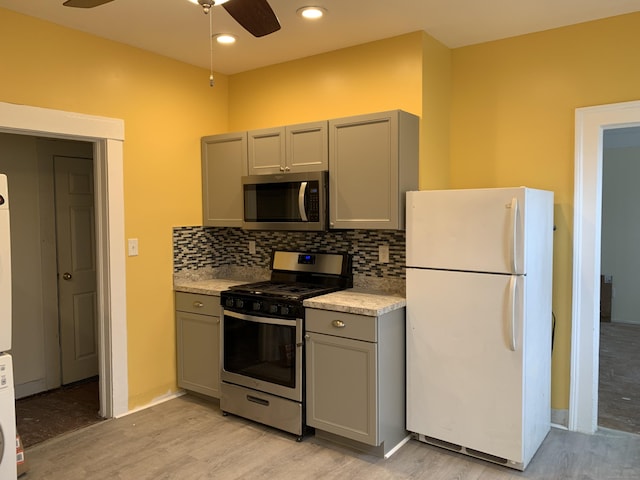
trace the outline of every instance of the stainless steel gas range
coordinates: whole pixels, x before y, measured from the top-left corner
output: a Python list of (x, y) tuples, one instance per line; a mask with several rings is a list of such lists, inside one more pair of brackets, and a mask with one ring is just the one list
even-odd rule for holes
[(296, 435), (301, 440), (305, 430), (304, 325), (305, 312), (302, 303), (304, 299), (351, 287), (353, 282), (351, 255), (304, 252), (274, 251), (271, 260), (271, 280), (236, 286), (221, 293), (222, 314), (222, 335), (221, 408), (224, 414), (230, 413), (262, 423)]

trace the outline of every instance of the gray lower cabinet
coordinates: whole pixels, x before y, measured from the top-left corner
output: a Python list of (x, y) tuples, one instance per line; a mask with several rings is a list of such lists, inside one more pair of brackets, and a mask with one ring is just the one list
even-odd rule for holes
[(306, 313), (306, 424), (316, 428), (316, 436), (337, 440), (347, 439), (352, 446), (384, 457), (408, 436), (405, 427), (405, 346), (405, 309), (393, 311), (377, 317), (307, 308)]
[(177, 343), (177, 366), (178, 386), (182, 388), (216, 398), (220, 398), (220, 320), (221, 310), (219, 296), (213, 296), (180, 292), (175, 292)]

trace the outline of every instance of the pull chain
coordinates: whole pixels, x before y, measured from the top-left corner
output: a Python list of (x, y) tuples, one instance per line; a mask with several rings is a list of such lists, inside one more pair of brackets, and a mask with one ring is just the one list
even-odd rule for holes
[(210, 56), (210, 74), (209, 79), (210, 87), (214, 87), (213, 64), (213, 29), (212, 25), (213, 21), (212, 19), (213, 15), (212, 12), (206, 12), (204, 13), (209, 13), (209, 34)]

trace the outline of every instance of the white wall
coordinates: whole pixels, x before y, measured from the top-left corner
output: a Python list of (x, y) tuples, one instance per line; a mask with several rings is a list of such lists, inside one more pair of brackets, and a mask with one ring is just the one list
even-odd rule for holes
[(59, 385), (59, 353), (55, 347), (57, 343), (57, 285), (55, 273), (55, 236), (53, 184), (53, 154), (81, 156), (92, 158), (92, 143), (39, 139), (35, 137), (0, 133), (0, 171), (7, 174), (11, 199), (12, 291), (13, 318), (12, 331), (12, 350), (17, 398), (33, 394)]
[(603, 275), (613, 275), (612, 322), (636, 323), (640, 324), (640, 163), (640, 144), (628, 136), (626, 141), (617, 141), (605, 133), (605, 139), (603, 155), (602, 244), (601, 271)]

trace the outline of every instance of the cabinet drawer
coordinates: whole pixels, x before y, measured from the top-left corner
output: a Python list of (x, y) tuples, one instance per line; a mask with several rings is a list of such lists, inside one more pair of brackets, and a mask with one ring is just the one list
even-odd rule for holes
[(306, 308), (306, 330), (319, 333), (371, 342), (377, 342), (377, 317), (315, 309)]
[(221, 312), (220, 301), (220, 297), (216, 296), (181, 292), (175, 292), (175, 308), (177, 311), (181, 311), (206, 315), (210, 315), (219, 316)]

